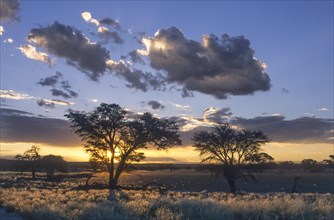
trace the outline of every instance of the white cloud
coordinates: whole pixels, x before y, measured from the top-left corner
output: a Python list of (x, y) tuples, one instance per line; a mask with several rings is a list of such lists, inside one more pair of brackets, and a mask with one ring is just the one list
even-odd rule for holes
[(72, 105), (76, 104), (73, 102), (69, 102), (60, 100), (50, 99), (43, 99), (46, 103), (60, 105), (65, 106)]
[(168, 102), (171, 104), (175, 107), (180, 109), (184, 111), (191, 111), (191, 107), (188, 105), (184, 105), (171, 102)]
[(38, 102), (42, 100), (45, 106), (46, 105), (60, 105), (65, 106), (72, 105), (76, 104), (74, 102), (70, 102), (54, 99), (42, 99), (38, 97), (35, 97), (25, 93), (19, 92), (12, 90), (0, 90), (0, 98), (3, 99), (23, 100), (27, 100), (30, 99), (34, 100)]
[(0, 90), (0, 98), (7, 99), (22, 100), (27, 99), (31, 99), (35, 97), (29, 95), (25, 93), (18, 92), (13, 90)]
[(330, 109), (323, 107), (324, 108), (319, 108), (318, 111), (330, 111)]
[(99, 21), (94, 18), (93, 19), (91, 13), (86, 11), (86, 12), (81, 13), (82, 18), (88, 23), (92, 23), (96, 25), (97, 26), (101, 25), (100, 24)]
[(39, 61), (48, 63), (49, 65), (53, 65), (54, 63), (49, 57), (49, 55), (45, 53), (36, 51), (36, 48), (30, 45), (22, 45), (18, 48), (27, 58)]
[(102, 26), (98, 28), (98, 32), (100, 33), (104, 33), (109, 30), (107, 27)]
[(3, 41), (5, 43), (13, 43), (15, 41), (11, 38), (9, 38)]
[(4, 30), (3, 26), (0, 26), (0, 34), (1, 36), (4, 32)]
[(90, 12), (85, 12), (81, 13), (82, 18), (87, 22), (89, 22), (89, 21), (92, 17)]

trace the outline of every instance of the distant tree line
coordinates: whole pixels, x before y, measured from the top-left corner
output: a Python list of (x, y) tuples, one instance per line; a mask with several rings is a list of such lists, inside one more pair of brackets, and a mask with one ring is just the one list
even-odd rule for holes
[(61, 156), (51, 155), (41, 156), (39, 153), (40, 149), (38, 146), (34, 145), (33, 146), (22, 154), (23, 155), (19, 154), (15, 156), (16, 162), (15, 167), (22, 172), (25, 171), (30, 171), (32, 175), (32, 179), (36, 179), (36, 172), (39, 171), (44, 171), (48, 180), (52, 180), (54, 178), (55, 172), (56, 171), (62, 172), (66, 172), (67, 170), (67, 163)]

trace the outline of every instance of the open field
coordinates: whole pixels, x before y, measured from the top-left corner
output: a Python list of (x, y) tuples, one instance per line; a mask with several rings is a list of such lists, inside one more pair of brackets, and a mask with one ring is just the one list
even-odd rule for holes
[[(36, 220), (53, 219), (218, 219), (334, 219), (334, 197), (332, 193), (314, 193), (332, 190), (328, 181), (333, 181), (331, 174), (325, 173), (316, 174), (304, 173), (304, 175), (298, 174), (306, 183), (300, 182), (300, 190), (315, 190), (311, 193), (291, 194), (283, 192), (279, 192), (284, 184), (289, 188), (296, 173), (282, 174), (272, 174), (266, 173), (258, 174), (259, 183), (251, 183), (243, 184), (239, 181), (238, 186), (241, 191), (252, 190), (262, 193), (244, 193), (233, 195), (222, 191), (228, 191), (226, 184), (222, 178), (210, 179), (210, 173), (205, 172), (183, 171), (138, 171), (135, 175), (125, 174), (120, 183), (141, 185), (147, 182), (155, 181), (166, 186), (169, 191), (163, 193), (153, 190), (141, 191), (125, 190), (116, 193), (116, 201), (107, 201), (108, 189), (77, 190), (76, 186), (84, 184), (88, 173), (69, 173), (64, 175), (62, 181), (54, 182), (45, 181), (40, 173), (37, 180), (31, 180), (28, 172), (21, 175), (17, 173), (5, 172), (0, 172), (0, 204), (7, 212), (18, 212), (23, 218)], [(95, 181), (104, 181), (105, 175), (90, 179), (91, 183)], [(262, 187), (267, 184), (274, 184), (269, 187)], [(273, 192), (259, 190), (263, 188)]]

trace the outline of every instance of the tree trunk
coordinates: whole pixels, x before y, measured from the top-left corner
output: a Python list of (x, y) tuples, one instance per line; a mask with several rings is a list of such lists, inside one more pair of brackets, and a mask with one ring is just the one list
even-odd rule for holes
[(112, 190), (119, 188), (118, 187), (117, 182), (118, 184), (118, 179), (113, 178), (109, 173), (109, 189)]
[(235, 178), (230, 176), (225, 176), (225, 177), (227, 180), (228, 184), (230, 188), (230, 193), (236, 193), (236, 185)]
[(35, 181), (36, 177), (36, 170), (34, 168), (32, 171), (32, 177)]
[(228, 166), (227, 166), (223, 168), (224, 174), (225, 177), (227, 181), (230, 188), (230, 192), (232, 193), (236, 193), (236, 181), (237, 171), (236, 167), (235, 167), (231, 165), (230, 165)]

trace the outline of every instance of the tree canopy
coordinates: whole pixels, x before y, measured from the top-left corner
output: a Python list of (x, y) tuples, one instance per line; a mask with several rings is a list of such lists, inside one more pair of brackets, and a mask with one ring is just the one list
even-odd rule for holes
[(30, 149), (24, 152), (23, 155), (19, 154), (16, 155), (15, 158), (16, 159), (23, 162), (24, 163), (31, 169), (33, 179), (36, 179), (36, 171), (39, 165), (39, 163), (41, 159), (41, 157), (39, 153), (40, 149), (38, 146), (34, 145), (30, 148)]
[(239, 130), (233, 129), (229, 123), (214, 125), (209, 131), (201, 131), (194, 134), (193, 139), (193, 146), (200, 152), (200, 156), (203, 157), (202, 162), (214, 162), (222, 165), (223, 169), (223, 173), (227, 180), (230, 187), (231, 193), (236, 191), (235, 179), (239, 176), (241, 164), (242, 165), (249, 162), (254, 162), (272, 159), (268, 154), (261, 153), (261, 146), (269, 141), (268, 137), (260, 131), (246, 130)]
[(116, 104), (109, 104), (103, 103), (90, 112), (76, 112), (72, 111), (65, 115), (69, 119), (76, 134), (80, 136), (82, 140), (86, 142), (84, 147), (90, 155), (90, 161), (99, 162), (103, 164), (108, 168), (109, 174), (109, 185), (110, 189), (117, 188), (118, 179), (124, 170), (129, 170), (132, 162), (138, 162), (144, 159), (144, 153), (138, 151), (149, 147), (155, 148), (159, 150), (168, 148), (176, 145), (180, 145), (181, 141), (177, 132), (178, 128), (174, 121), (155, 117), (150, 113), (145, 113), (141, 115), (132, 116), (126, 111)]

